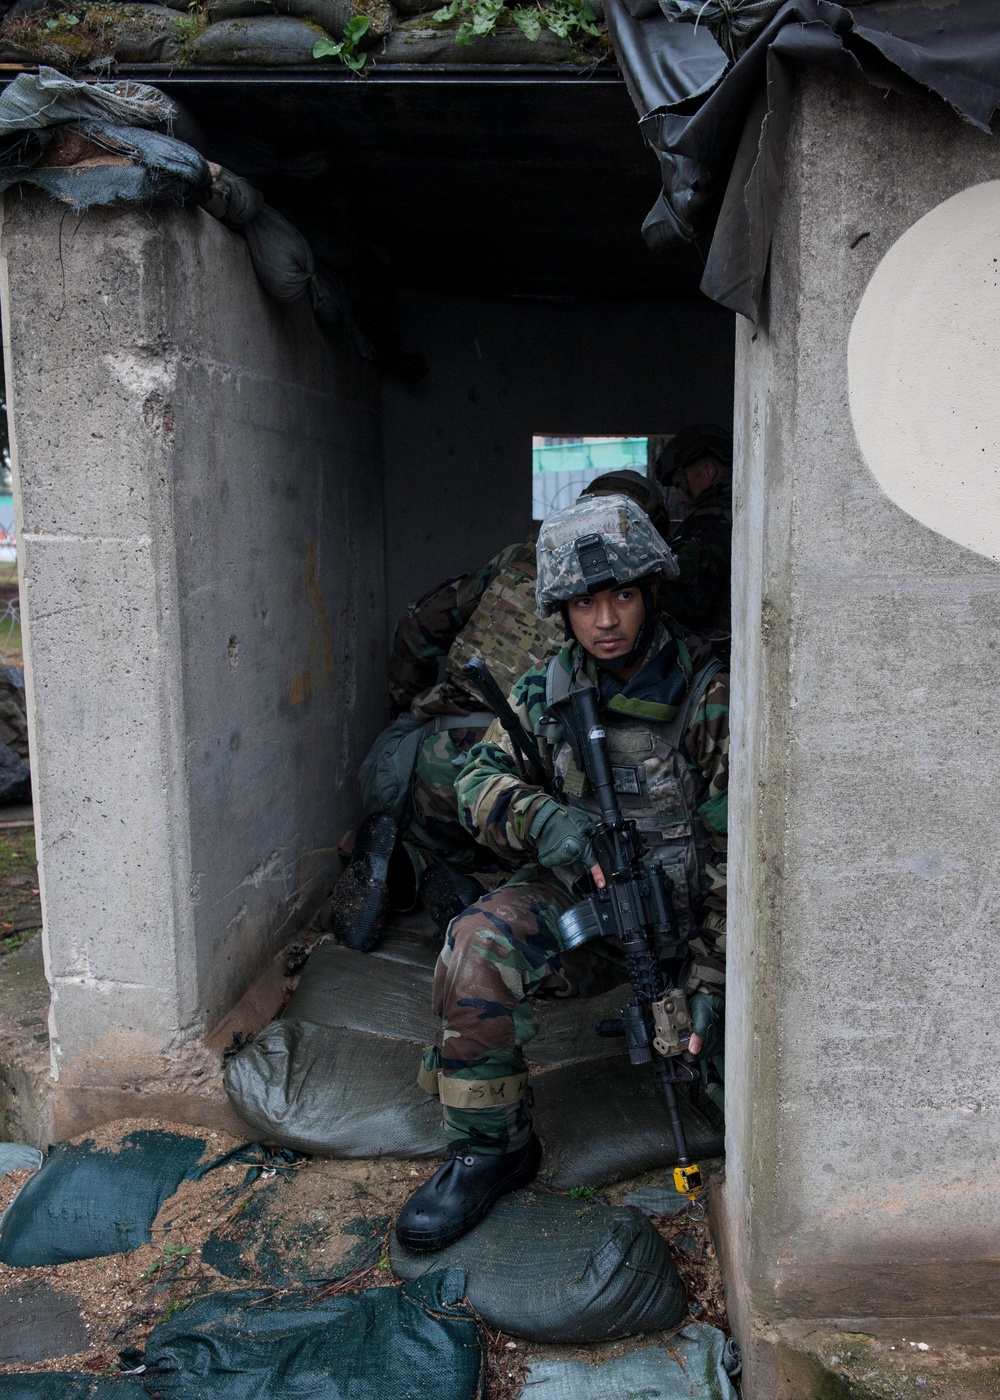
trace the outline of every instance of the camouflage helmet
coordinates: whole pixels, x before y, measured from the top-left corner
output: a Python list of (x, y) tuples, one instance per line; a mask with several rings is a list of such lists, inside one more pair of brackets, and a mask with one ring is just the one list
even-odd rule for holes
[(633, 469), (620, 469), (603, 473), (586, 486), (578, 499), (616, 494), (626, 495), (636, 502), (649, 518), (657, 532), (665, 536), (670, 527), (670, 519), (666, 509), (661, 488), (655, 480)]
[(567, 600), (610, 587), (622, 586), (658, 572), (668, 579), (677, 577), (679, 570), (675, 557), (642, 509), (626, 495), (589, 496), (550, 516), (541, 524), (537, 544), (536, 610), (541, 617), (549, 617)]

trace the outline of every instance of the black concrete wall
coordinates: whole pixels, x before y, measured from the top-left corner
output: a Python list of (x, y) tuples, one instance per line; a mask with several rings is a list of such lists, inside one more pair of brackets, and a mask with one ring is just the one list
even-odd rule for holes
[(734, 338), (733, 316), (707, 301), (467, 300), (411, 293), (401, 302), (401, 330), (405, 347), (425, 355), (431, 372), (417, 388), (386, 381), (382, 393), (382, 429), (385, 470), (387, 600), (390, 626), (409, 601), (448, 575), (475, 568), (503, 546), (523, 537), (531, 525), (531, 435), (641, 435), (672, 432), (689, 421), (732, 421)]

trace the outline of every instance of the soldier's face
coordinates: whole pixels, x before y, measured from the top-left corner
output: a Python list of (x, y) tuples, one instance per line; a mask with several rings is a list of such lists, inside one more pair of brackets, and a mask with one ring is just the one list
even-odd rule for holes
[(572, 599), (567, 605), (568, 620), (574, 637), (590, 655), (605, 662), (627, 655), (637, 640), (645, 618), (645, 607), (641, 591), (637, 585), (604, 590)]

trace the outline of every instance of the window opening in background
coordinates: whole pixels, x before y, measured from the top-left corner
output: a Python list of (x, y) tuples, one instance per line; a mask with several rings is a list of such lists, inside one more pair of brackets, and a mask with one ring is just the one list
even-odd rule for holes
[(536, 522), (573, 503), (584, 489), (598, 477), (612, 471), (630, 469), (648, 475), (649, 437), (560, 437), (537, 435), (532, 438), (532, 518)]

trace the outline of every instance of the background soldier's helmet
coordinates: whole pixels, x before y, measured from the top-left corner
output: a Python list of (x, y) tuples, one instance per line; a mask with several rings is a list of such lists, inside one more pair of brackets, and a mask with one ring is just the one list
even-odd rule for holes
[(669, 480), (676, 469), (689, 466), (704, 456), (714, 457), (722, 466), (732, 469), (733, 459), (733, 440), (732, 433), (719, 425), (704, 423), (690, 425), (682, 429), (667, 443), (658, 456), (655, 470), (658, 481), (663, 484)]
[(536, 611), (543, 617), (551, 616), (563, 602), (583, 594), (626, 584), (659, 572), (668, 580), (678, 576), (677, 560), (642, 509), (631, 498), (621, 495), (584, 498), (573, 505), (550, 516), (540, 527), (537, 545)]
[(578, 499), (615, 494), (623, 494), (635, 501), (650, 519), (656, 531), (665, 537), (670, 529), (670, 520), (659, 484), (655, 480), (632, 469), (620, 469), (604, 473), (593, 480), (582, 492)]

